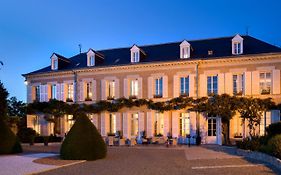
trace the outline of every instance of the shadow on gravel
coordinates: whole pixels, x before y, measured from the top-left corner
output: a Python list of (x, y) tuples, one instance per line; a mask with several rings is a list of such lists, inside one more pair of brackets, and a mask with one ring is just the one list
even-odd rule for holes
[[(234, 155), (239, 156), (237, 153), (237, 148), (234, 146), (227, 146), (211, 145), (204, 145), (201, 147), (203, 147), (210, 150), (218, 152), (222, 152), (230, 155)], [(264, 165), (270, 169), (275, 173), (277, 174), (281, 174), (281, 171), (277, 168), (274, 166), (270, 164), (265, 161), (259, 161), (245, 157), (242, 158), (250, 163), (255, 164), (262, 164)], [(263, 172), (266, 173), (271, 173), (269, 172)]]

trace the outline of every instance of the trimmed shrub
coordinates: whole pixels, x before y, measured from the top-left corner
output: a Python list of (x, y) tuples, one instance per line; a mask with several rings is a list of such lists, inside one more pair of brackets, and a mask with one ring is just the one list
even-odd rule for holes
[(248, 138), (246, 138), (241, 141), (237, 141), (236, 144), (236, 145), (238, 148), (248, 150), (255, 151), (259, 150), (261, 146), (260, 141), (261, 140), (257, 137), (253, 137), (252, 139)]
[(92, 123), (86, 115), (83, 115), (78, 117), (75, 123), (67, 135), (61, 146), (60, 155), (62, 159), (71, 160), (95, 160), (105, 158), (107, 153), (107, 148), (105, 143), (101, 136), (94, 125)]
[(276, 135), (281, 134), (281, 122), (277, 122), (277, 123), (270, 124), (267, 128), (266, 126), (266, 132), (269, 137), (272, 137)]
[(269, 149), (273, 152), (271, 152), (272, 154), (273, 155), (278, 158), (281, 159), (281, 134), (275, 136), (269, 140), (268, 145), (268, 146), (272, 147)]
[(31, 143), (33, 139), (33, 143), (34, 141), (34, 139), (36, 135), (36, 131), (31, 128), (22, 128), (18, 131), (17, 135), (19, 139), (22, 143)]
[(20, 153), (22, 152), (22, 148), (20, 143), (17, 137), (10, 129), (5, 122), (1, 119), (0, 120), (0, 154), (7, 154)]

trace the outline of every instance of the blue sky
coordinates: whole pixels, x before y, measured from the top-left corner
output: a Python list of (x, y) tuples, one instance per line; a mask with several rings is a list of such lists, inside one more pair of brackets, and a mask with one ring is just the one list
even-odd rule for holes
[(155, 0), (137, 0), (139, 1), (125, 0), (120, 1), (112, 0), (104, 0), (100, 1), (90, 0), (81, 0), (77, 1), (71, 0), (49, 0), (45, 1), (33, 0), (18, 1), (12, 0), (0, 0), (0, 59), (5, 63), (4, 67), (0, 67), (0, 80), (3, 81), (11, 96), (15, 96), (19, 99), (25, 101), (26, 97), (26, 89), (24, 83), (24, 79), (21, 74), (30, 72), (41, 68), (50, 64), (50, 57), (53, 52), (69, 57), (79, 52), (78, 43), (82, 43), (82, 51), (87, 51), (90, 47), (94, 49), (99, 49), (119, 47), (147, 44), (161, 43), (166, 42), (215, 37), (228, 36), (234, 35), (238, 33), (245, 34), (247, 25), (249, 28), (249, 34), (272, 44), (281, 46), (281, 0), (275, 0), (268, 1), (260, 0), (238, 0), (234, 1), (216, 0), (209, 1), (205, 0), (175, 0), (171, 1)]

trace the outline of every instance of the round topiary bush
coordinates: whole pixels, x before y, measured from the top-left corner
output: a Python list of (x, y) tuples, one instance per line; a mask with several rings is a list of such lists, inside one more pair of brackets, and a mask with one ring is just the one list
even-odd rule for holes
[(107, 148), (105, 143), (95, 126), (92, 123), (86, 115), (83, 115), (78, 117), (75, 123), (67, 135), (61, 146), (60, 155), (62, 159), (71, 160), (95, 160), (105, 158), (107, 153)]
[(36, 131), (31, 128), (22, 128), (18, 131), (17, 135), (19, 139), (22, 143), (32, 143), (30, 142), (34, 141), (34, 139), (36, 135)]
[(275, 136), (269, 140), (268, 144), (271, 148), (270, 150), (272, 151), (272, 155), (273, 155), (278, 158), (281, 159), (281, 134)]
[(7, 154), (20, 153), (22, 152), (22, 148), (20, 143), (17, 137), (16, 136), (10, 129), (5, 122), (1, 119), (0, 120), (0, 154)]

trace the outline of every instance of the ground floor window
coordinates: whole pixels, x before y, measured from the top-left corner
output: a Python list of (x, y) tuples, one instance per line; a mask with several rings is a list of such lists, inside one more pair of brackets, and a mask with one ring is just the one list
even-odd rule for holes
[(67, 132), (71, 129), (74, 124), (75, 120), (74, 122), (73, 115), (67, 115), (67, 118), (68, 130)]
[(190, 134), (190, 120), (189, 113), (181, 113), (180, 116), (179, 123), (180, 135), (185, 137), (185, 136)]
[(109, 124), (110, 122), (109, 128), (110, 126), (109, 131), (111, 133), (116, 133), (116, 115), (114, 114), (110, 114), (109, 117)]
[(216, 136), (216, 118), (212, 117), (209, 117), (208, 120), (208, 136)]
[(138, 113), (133, 113), (131, 116), (131, 136), (137, 136), (138, 134), (139, 127), (138, 126), (138, 122), (139, 118)]
[(154, 128), (154, 132), (155, 136), (163, 135), (164, 133), (164, 117), (163, 113), (157, 112), (155, 113)]
[(40, 133), (40, 129), (39, 116), (35, 116), (33, 120), (33, 126), (34, 130), (38, 133)]

